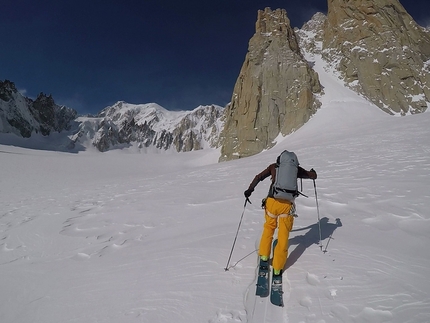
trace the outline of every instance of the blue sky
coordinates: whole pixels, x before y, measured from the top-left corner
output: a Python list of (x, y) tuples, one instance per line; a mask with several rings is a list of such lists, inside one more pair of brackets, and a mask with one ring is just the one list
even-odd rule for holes
[[(9, 79), (27, 96), (34, 98), (41, 92), (52, 94), (56, 103), (66, 105), (75, 109), (80, 113), (96, 113), (105, 107), (121, 100), (132, 103), (144, 103), (155, 102), (170, 110), (190, 110), (201, 104), (217, 104), (223, 106), (230, 101), (234, 85), (246, 54), (249, 40), (254, 33), (257, 10), (267, 7), (286, 9), (293, 27), (301, 27), (316, 11), (327, 12), (327, 0), (298, 1), (294, 0), (272, 1), (244, 0), (192, 1), (87, 0), (43, 1), (16, 0), (12, 1), (2, 1), (0, 13), (0, 80)], [(402, 0), (402, 4), (420, 25), (427, 26), (430, 21), (430, 4), (428, 0)]]

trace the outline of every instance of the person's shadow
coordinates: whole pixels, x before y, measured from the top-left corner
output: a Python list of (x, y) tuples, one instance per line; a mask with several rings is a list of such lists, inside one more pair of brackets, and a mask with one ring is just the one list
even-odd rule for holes
[[(295, 232), (299, 231), (308, 230), (304, 235), (296, 236), (289, 239), (289, 245), (298, 245), (289, 255), (286, 263), (285, 270), (292, 266), (300, 257), (304, 252), (307, 248), (314, 244), (318, 244), (320, 240), (319, 231), (319, 226), (318, 222), (316, 223), (304, 228), (292, 230), (291, 232)], [(331, 239), (334, 232), (337, 228), (343, 226), (339, 218), (337, 218), (335, 223), (329, 223), (329, 219), (325, 217), (320, 220), (321, 234), (321, 242), (328, 238), (330, 238), (326, 245), (324, 252), (327, 252), (327, 247)]]

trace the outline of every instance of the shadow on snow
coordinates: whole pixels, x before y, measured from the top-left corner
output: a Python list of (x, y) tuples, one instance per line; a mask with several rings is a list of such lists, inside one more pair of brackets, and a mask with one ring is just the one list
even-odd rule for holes
[[(287, 261), (285, 270), (292, 266), (300, 257), (305, 251), (309, 247), (314, 244), (318, 244), (320, 239), (319, 234), (319, 226), (318, 222), (304, 228), (295, 229), (290, 232), (296, 232), (300, 231), (309, 230), (303, 235), (296, 236), (289, 239), (289, 246), (296, 245), (298, 246), (289, 254)], [(326, 244), (323, 252), (326, 252), (331, 239), (334, 232), (337, 228), (343, 226), (339, 218), (337, 218), (335, 223), (329, 223), (329, 219), (325, 217), (320, 220), (321, 232), (321, 242), (327, 239), (329, 239)]]

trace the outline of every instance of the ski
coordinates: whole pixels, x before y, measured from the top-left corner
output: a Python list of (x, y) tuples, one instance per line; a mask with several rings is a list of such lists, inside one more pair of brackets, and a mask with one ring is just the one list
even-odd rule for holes
[[(272, 304), (283, 307), (283, 300), (282, 279), (282, 270), (280, 275), (274, 275), (272, 269), (272, 275), (271, 288), (270, 299)], [(276, 238), (273, 242), (273, 246), (272, 250), (274, 251), (278, 241)]]
[(272, 280), (271, 287), (270, 300), (273, 305), (284, 307), (283, 300), (282, 279), (282, 270), (280, 275), (274, 275), (272, 272)]
[(256, 295), (261, 297), (265, 297), (269, 296), (269, 263), (268, 261), (264, 261), (260, 259), (258, 271), (257, 284), (256, 291)]
[[(284, 306), (283, 302), (282, 279), (282, 270), (280, 275), (273, 275), (273, 270), (272, 273), (271, 287), (270, 284), (269, 271), (271, 268), (268, 261), (264, 261), (260, 259), (259, 263), (256, 290), (256, 295), (262, 297), (268, 297), (270, 293), (270, 300), (272, 304), (279, 306)], [(277, 239), (274, 239), (272, 251), (276, 247), (277, 243)]]

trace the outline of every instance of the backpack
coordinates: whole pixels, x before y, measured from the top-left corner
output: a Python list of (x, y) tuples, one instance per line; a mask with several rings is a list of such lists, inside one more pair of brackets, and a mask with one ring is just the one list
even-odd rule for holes
[(285, 150), (277, 157), (276, 177), (274, 182), (271, 187), (271, 191), (269, 195), (275, 198), (280, 199), (288, 200), (292, 202), (294, 201), (295, 197), (299, 195), (297, 183), (297, 178), (298, 168), (299, 164), (298, 159), (295, 153)]

